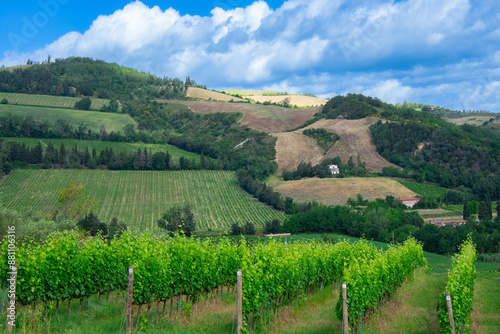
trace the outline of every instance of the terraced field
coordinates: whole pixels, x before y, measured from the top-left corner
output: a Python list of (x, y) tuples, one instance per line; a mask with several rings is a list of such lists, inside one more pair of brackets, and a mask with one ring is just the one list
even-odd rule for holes
[(94, 132), (99, 133), (100, 125), (104, 124), (108, 133), (112, 131), (119, 131), (123, 133), (123, 128), (128, 124), (136, 124), (134, 120), (129, 116), (124, 114), (109, 113), (71, 109), (25, 106), (6, 104), (8, 105), (0, 104), (0, 116), (11, 114), (20, 117), (32, 117), (35, 119), (43, 119), (54, 125), (56, 120), (63, 119), (76, 127), (80, 123), (84, 123)]
[(81, 183), (85, 188), (90, 198), (96, 202), (98, 218), (108, 223), (115, 216), (133, 229), (155, 228), (157, 220), (168, 208), (178, 204), (191, 204), (199, 229), (227, 227), (236, 222), (242, 224), (249, 221), (259, 225), (269, 220), (276, 219), (284, 220), (285, 214), (262, 204), (238, 187), (234, 171), (177, 171), (155, 172), (87, 170), (17, 170), (0, 180), (0, 203), (6, 207), (21, 210), (32, 208), (37, 211), (54, 212), (58, 206), (57, 200), (58, 192), (72, 183)]
[[(75, 102), (79, 101), (82, 98), (74, 97), (57, 96), (45, 95), (25, 94), (17, 93), (4, 93), (0, 92), (0, 100), (7, 99), (9, 104), (14, 104), (34, 106), (38, 106), (60, 108), (74, 108)], [(92, 110), (99, 110), (105, 105), (109, 105), (109, 99), (90, 98), (92, 102), (91, 107)]]

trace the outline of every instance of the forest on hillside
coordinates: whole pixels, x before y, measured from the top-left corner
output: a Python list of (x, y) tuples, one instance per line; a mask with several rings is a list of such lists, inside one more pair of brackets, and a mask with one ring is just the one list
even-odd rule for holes
[(391, 162), (405, 169), (404, 170), (388, 167), (383, 169), (382, 176), (413, 178), (419, 182), (432, 182), (448, 188), (457, 188), (482, 201), (488, 194), (493, 200), (500, 199), (500, 132), (492, 128), (465, 124), (458, 126), (445, 121), (440, 115), (427, 110), (417, 110), (406, 105), (395, 106), (361, 94), (349, 94), (345, 96), (337, 96), (329, 100), (317, 117), (334, 118), (357, 119), (374, 116), (384, 119), (371, 126), (372, 137), (379, 154)]
[(93, 96), (108, 99), (130, 99), (147, 97), (168, 98), (183, 96), (188, 85), (192, 83), (188, 78), (185, 82), (177, 78), (160, 78), (156, 76), (102, 61), (79, 57), (71, 57), (64, 59), (56, 59), (51, 62), (43, 64), (35, 64), (11, 70), (0, 70), (0, 92), (53, 95), (60, 96)]

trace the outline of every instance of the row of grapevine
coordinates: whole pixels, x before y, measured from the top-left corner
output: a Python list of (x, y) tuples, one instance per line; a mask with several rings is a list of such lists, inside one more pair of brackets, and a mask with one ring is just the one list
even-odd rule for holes
[[(463, 329), (463, 332), (470, 333), (471, 316), (473, 305), (474, 281), (476, 277), (476, 271), (475, 267), (476, 253), (475, 247), (470, 236), (460, 248), (460, 252), (453, 256), (451, 269), (448, 275), (446, 289), (450, 294), (453, 311), (453, 317), (456, 328)], [(438, 303), (438, 316), (440, 325), (444, 333), (450, 333), (451, 329), (450, 321), (446, 303), (445, 293), (443, 292)]]
[[(179, 237), (160, 241), (147, 234), (139, 236), (128, 232), (120, 239), (109, 242), (100, 237), (90, 238), (76, 231), (53, 234), (46, 243), (28, 246), (18, 245), (16, 260), (18, 267), (18, 279), (16, 299), (21, 304), (36, 304), (59, 300), (83, 299), (94, 294), (126, 289), (128, 266), (134, 266), (134, 303), (141, 304), (168, 299), (180, 294), (188, 295), (193, 297), (221, 286), (234, 285), (236, 281), (235, 271), (242, 266), (241, 260), (249, 253), (244, 242), (239, 246), (232, 245), (226, 240), (222, 240), (217, 243)], [(10, 270), (7, 255), (7, 238), (1, 246), (2, 258), (0, 279), (5, 280)]]
[[(236, 271), (242, 268), (243, 276), (242, 295), (243, 317), (255, 325), (257, 318), (265, 316), (301, 294), (324, 285), (329, 285), (343, 277), (348, 286), (348, 306), (351, 323), (356, 324), (362, 314), (376, 305), (377, 301), (392, 292), (416, 266), (425, 265), (421, 245), (412, 239), (401, 246), (382, 252), (364, 241), (352, 244), (345, 241), (335, 244), (314, 243), (285, 245), (275, 241), (247, 246), (244, 240), (237, 245), (230, 243), (228, 239), (202, 241), (194, 238), (177, 237), (160, 240), (148, 234), (138, 235), (126, 232), (120, 239), (109, 242), (101, 237), (89, 238), (77, 230), (51, 235), (45, 243), (36, 245), (18, 245), (16, 260), (18, 271), (17, 301), (25, 306), (62, 300), (83, 299), (94, 294), (126, 289), (128, 266), (134, 266), (133, 302), (139, 305), (166, 300), (181, 295), (190, 296), (192, 300), (217, 288), (236, 285)], [(7, 256), (3, 256), (0, 266), (0, 280), (5, 281), (9, 271)], [(1, 245), (1, 253), (6, 255), (8, 243), (6, 239)]]
[(313, 243), (305, 244), (294, 244), (287, 246), (273, 242), (265, 245), (259, 244), (252, 249), (254, 255), (243, 262), (243, 316), (247, 318), (253, 317), (255, 323), (256, 318), (264, 316), (284, 302), (293, 298), (301, 291), (313, 289), (319, 285), (326, 285), (336, 281), (343, 275), (344, 269), (348, 264), (356, 259), (360, 261), (368, 261), (378, 252), (374, 246), (363, 241), (353, 244), (344, 241), (334, 245)]
[[(346, 281), (347, 291), (347, 305), (350, 325), (356, 327), (368, 311), (377, 307), (379, 301), (389, 296), (398, 286), (402, 284), (406, 277), (414, 271), (419, 266), (426, 266), (426, 261), (423, 255), (422, 246), (414, 239), (408, 239), (402, 246), (392, 247), (385, 252), (379, 251), (371, 258), (367, 260), (361, 261), (354, 259), (349, 264), (344, 273), (343, 281)], [(337, 304), (336, 311), (338, 318), (342, 320), (342, 296), (341, 293)]]

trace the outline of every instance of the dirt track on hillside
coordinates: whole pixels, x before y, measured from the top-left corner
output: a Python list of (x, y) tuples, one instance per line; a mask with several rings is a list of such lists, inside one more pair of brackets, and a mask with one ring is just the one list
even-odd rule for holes
[(171, 101), (168, 102), (186, 104), (192, 111), (205, 114), (221, 112), (240, 112), (245, 114), (240, 123), (256, 130), (271, 133), (283, 132), (297, 127), (313, 117), (314, 114), (320, 111), (322, 107), (302, 108), (286, 108), (274, 106), (266, 106), (247, 103), (228, 103), (216, 102), (194, 101)]
[(322, 150), (318, 147), (313, 139), (299, 133), (290, 132), (284, 133), (273, 134), (273, 136), (277, 137), (276, 150), (277, 151), (276, 160), (278, 164), (278, 172), (281, 172), (284, 168), (290, 171), (296, 169), (300, 162), (311, 162), (313, 166), (319, 163), (322, 157)]

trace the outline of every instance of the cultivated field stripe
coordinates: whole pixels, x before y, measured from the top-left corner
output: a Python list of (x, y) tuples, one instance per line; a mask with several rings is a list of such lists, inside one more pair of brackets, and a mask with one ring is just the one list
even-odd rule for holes
[(58, 205), (57, 198), (60, 191), (72, 183), (80, 183), (85, 187), (88, 197), (96, 202), (98, 217), (104, 222), (109, 223), (112, 217), (116, 217), (121, 221), (126, 223), (133, 229), (156, 228), (156, 220), (169, 208), (178, 204), (191, 204), (200, 228), (228, 227), (235, 222), (243, 224), (249, 221), (259, 225), (268, 220), (276, 218), (283, 220), (284, 214), (261, 204), (237, 186), (235, 173), (227, 171), (138, 171), (74, 170), (16, 170), (0, 180), (0, 202), (4, 207), (22, 210), (31, 207), (39, 211), (54, 212)]

